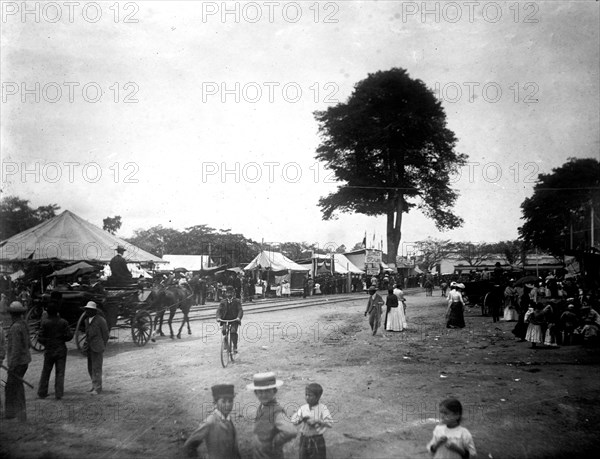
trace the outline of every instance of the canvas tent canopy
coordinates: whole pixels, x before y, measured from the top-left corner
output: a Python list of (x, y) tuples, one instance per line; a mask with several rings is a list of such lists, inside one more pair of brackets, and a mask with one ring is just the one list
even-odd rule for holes
[(73, 261), (85, 260), (95, 262), (108, 263), (116, 254), (115, 249), (120, 245), (126, 249), (124, 257), (128, 263), (152, 262), (157, 263), (164, 263), (161, 259), (115, 236), (84, 220), (67, 209), (60, 214), (20, 233), (0, 242), (0, 261), (7, 262), (19, 262), (52, 260)]
[(262, 269), (263, 270), (269, 270), (276, 274), (291, 271), (298, 271), (305, 272), (310, 271), (310, 267), (303, 266), (298, 264), (286, 257), (281, 252), (262, 251), (243, 269), (246, 271), (250, 271)]
[[(349, 272), (353, 274), (362, 274), (365, 272), (354, 265), (344, 254), (334, 253), (334, 272), (342, 274), (346, 274)], [(324, 261), (331, 260), (331, 255), (316, 254), (312, 257), (320, 261)]]
[(210, 270), (210, 267), (215, 268), (215, 263), (210, 259), (208, 255), (184, 255), (164, 254), (162, 260), (168, 263), (163, 269), (172, 270), (179, 268), (184, 268), (188, 271), (205, 271)]

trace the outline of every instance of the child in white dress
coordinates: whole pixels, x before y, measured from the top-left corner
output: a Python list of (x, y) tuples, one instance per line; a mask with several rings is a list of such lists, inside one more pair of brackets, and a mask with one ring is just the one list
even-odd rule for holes
[(462, 414), (462, 404), (456, 399), (450, 398), (440, 402), (440, 416), (441, 424), (436, 426), (433, 432), (433, 437), (426, 447), (435, 459), (473, 459), (476, 455), (476, 451), (472, 436), (468, 430), (460, 425)]

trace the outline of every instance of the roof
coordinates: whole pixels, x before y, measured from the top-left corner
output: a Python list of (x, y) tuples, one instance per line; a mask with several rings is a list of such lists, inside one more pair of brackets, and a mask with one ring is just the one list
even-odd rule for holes
[(266, 251), (262, 251), (243, 269), (247, 271), (259, 269), (269, 269), (274, 272), (279, 272), (291, 270), (294, 271), (309, 271), (311, 267), (306, 267), (298, 264), (286, 257), (281, 252)]
[(164, 269), (172, 270), (178, 268), (184, 268), (189, 271), (200, 271), (205, 270), (210, 267), (215, 267), (215, 263), (210, 259), (208, 255), (181, 255), (165, 254), (163, 257), (163, 261), (169, 262)]
[(0, 261), (33, 261), (52, 260), (109, 262), (115, 255), (115, 250), (118, 245), (122, 245), (126, 250), (124, 257), (127, 262), (149, 262), (162, 263), (161, 259), (111, 234), (81, 218), (67, 209), (60, 214), (20, 233), (0, 242)]

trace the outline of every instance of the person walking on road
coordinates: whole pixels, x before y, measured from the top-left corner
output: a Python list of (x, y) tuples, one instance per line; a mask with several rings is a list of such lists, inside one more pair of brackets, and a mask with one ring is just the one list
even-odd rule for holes
[(55, 397), (58, 401), (63, 397), (64, 391), (64, 383), (67, 355), (67, 348), (65, 343), (71, 340), (73, 336), (72, 332), (67, 321), (59, 316), (57, 303), (51, 302), (47, 309), (48, 318), (43, 321), (41, 327), (38, 339), (40, 343), (45, 346), (44, 353), (44, 362), (38, 389), (38, 396), (45, 399), (48, 395), (49, 380), (53, 368), (55, 368)]
[(88, 315), (89, 320), (86, 331), (87, 335), (87, 354), (88, 372), (92, 381), (92, 388), (90, 391), (92, 395), (98, 395), (102, 390), (102, 378), (103, 356), (104, 351), (109, 338), (109, 331), (107, 323), (103, 316), (98, 313), (96, 302), (89, 301), (84, 309)]
[(373, 335), (376, 335), (378, 329), (380, 325), (381, 320), (382, 308), (385, 303), (382, 297), (377, 293), (377, 289), (372, 285), (369, 289), (369, 298), (366, 311), (365, 311), (364, 315), (369, 317), (369, 322)]
[(23, 379), (26, 372), (31, 361), (29, 331), (27, 324), (24, 318), (26, 309), (19, 301), (14, 301), (8, 306), (8, 311), (11, 315), (12, 323), (8, 331), (7, 342), (7, 360), (8, 372), (5, 388), (5, 399), (6, 403), (5, 418), (10, 419), (17, 418), (24, 423), (27, 419), (26, 412), (26, 403)]

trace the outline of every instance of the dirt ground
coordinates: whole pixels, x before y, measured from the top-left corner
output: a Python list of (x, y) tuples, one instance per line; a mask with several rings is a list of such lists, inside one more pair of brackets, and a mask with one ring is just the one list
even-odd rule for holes
[[(591, 457), (600, 444), (598, 425), (600, 421), (600, 350), (576, 346), (533, 350), (512, 338), (512, 322), (494, 324), (477, 309), (467, 310), (465, 330), (447, 330), (443, 323), (445, 304), (439, 296), (426, 298), (422, 292), (407, 295), (409, 328), (406, 332), (372, 336), (364, 312), (367, 299), (365, 293), (348, 302), (278, 312), (246, 315), (242, 328), (239, 361), (224, 370), (219, 361), (218, 334), (214, 322), (192, 322), (193, 334), (174, 341), (164, 337), (140, 349), (130, 342), (128, 331), (118, 330), (104, 357), (104, 393), (95, 397), (85, 392), (91, 387), (84, 358), (74, 349), (69, 352), (64, 398), (57, 402), (52, 395), (39, 401), (34, 390), (27, 389), (28, 423), (22, 424), (14, 420), (0, 422), (0, 456), (15, 458), (180, 458), (184, 439), (212, 409), (210, 385), (227, 382), (235, 384), (237, 393), (234, 417), (243, 457), (250, 457), (249, 447), (257, 401), (253, 393), (245, 390), (255, 372), (274, 371), (285, 382), (277, 397), (290, 416), (304, 401), (304, 385), (315, 380), (324, 387), (323, 401), (335, 417), (335, 427), (326, 433), (328, 458), (428, 458), (425, 447), (435, 426), (439, 401), (451, 395), (460, 399), (464, 408), (463, 425), (472, 432), (480, 458), (528, 458)], [(25, 378), (36, 386), (41, 370), (42, 354), (35, 354)], [(298, 457), (297, 439), (286, 446), (286, 458)]]

